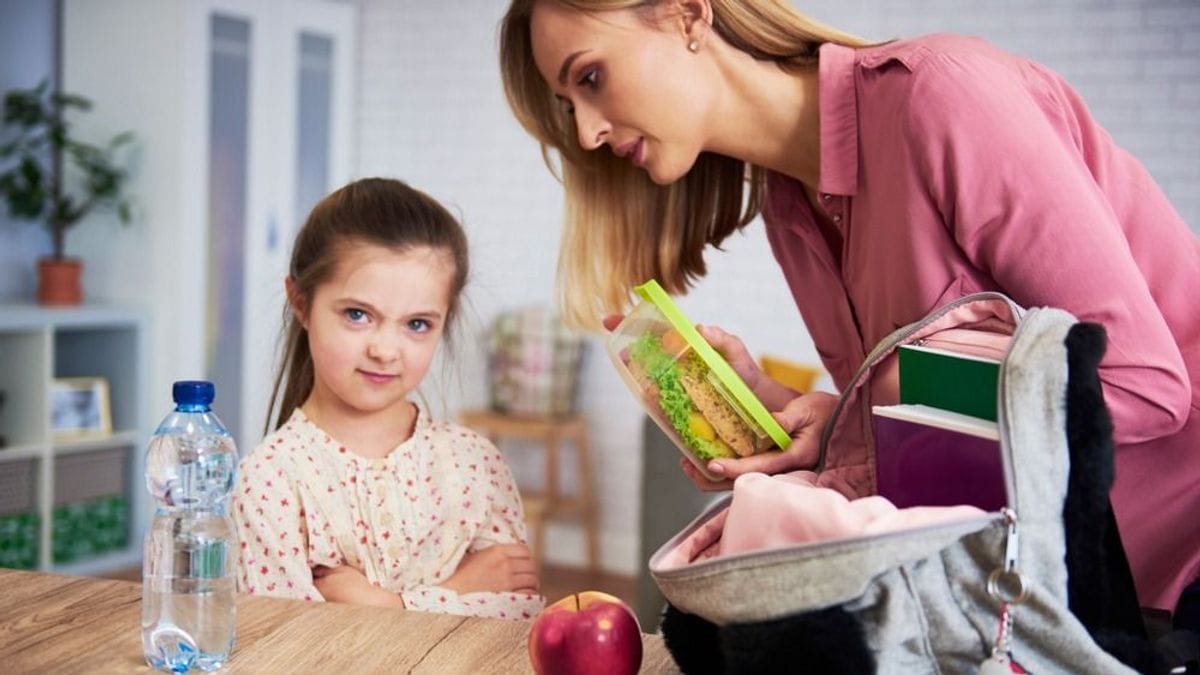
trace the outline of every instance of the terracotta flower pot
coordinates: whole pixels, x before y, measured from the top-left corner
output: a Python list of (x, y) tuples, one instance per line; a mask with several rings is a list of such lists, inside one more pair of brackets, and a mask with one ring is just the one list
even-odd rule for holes
[(41, 258), (38, 262), (38, 289), (37, 294), (38, 302), (43, 305), (73, 306), (81, 304), (83, 299), (81, 283), (82, 260), (75, 258)]

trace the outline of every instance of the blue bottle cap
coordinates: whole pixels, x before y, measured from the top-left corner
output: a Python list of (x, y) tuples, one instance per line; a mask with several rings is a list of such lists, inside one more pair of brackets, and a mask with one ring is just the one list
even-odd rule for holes
[(173, 400), (178, 405), (198, 405), (209, 406), (215, 398), (215, 387), (210, 381), (176, 381), (173, 386)]

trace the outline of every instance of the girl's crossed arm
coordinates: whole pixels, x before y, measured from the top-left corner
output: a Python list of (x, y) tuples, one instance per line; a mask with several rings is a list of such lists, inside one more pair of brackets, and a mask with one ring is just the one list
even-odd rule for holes
[(502, 593), (506, 592), (537, 595), (539, 586), (536, 563), (527, 544), (526, 529), (520, 495), (515, 481), (499, 450), (481, 436), (478, 439), (482, 470), (472, 479), (474, 488), (483, 492), (488, 502), (487, 514), (474, 541), (453, 575), (441, 585), (459, 593), (482, 591)]
[(390, 592), (371, 583), (361, 571), (348, 565), (343, 564), (334, 567), (318, 566), (311, 568), (315, 587), (327, 601), (369, 606), (401, 608), (406, 607), (400, 595)]
[(233, 498), (233, 516), (240, 541), (238, 585), (242, 593), (306, 600), (321, 600), (322, 595), (314, 584), (308, 560), (308, 533), (299, 498), (281, 470), (251, 455), (241, 462), (238, 473), (238, 482)]
[(466, 554), (454, 574), (440, 585), (461, 594), (482, 591), (500, 593), (508, 592), (536, 594), (538, 590), (538, 581), (535, 563), (528, 547), (521, 543), (495, 544)]

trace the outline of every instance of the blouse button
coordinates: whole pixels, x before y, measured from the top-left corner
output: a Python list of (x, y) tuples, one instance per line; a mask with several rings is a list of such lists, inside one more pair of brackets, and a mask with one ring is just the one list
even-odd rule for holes
[(842, 215), (840, 213), (836, 213), (831, 216), (833, 223), (840, 223), (842, 219)]
[(388, 554), (394, 559), (398, 559), (401, 554), (401, 549), (399, 545), (393, 544), (388, 549)]
[(386, 468), (387, 464), (385, 459), (380, 458), (373, 460), (372, 464), (372, 468), (376, 471), (382, 471)]
[(820, 196), (822, 202), (827, 204), (832, 201), (832, 195), (828, 193), (822, 193)]
[(384, 526), (390, 526), (393, 521), (393, 516), (391, 512), (386, 512), (381, 515), (380, 520)]

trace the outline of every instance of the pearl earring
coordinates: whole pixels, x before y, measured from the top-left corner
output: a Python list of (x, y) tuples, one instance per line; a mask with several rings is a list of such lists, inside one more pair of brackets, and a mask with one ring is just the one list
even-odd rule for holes
[(691, 52), (695, 53), (699, 52), (700, 44), (697, 40), (693, 40), (688, 43), (687, 47)]

